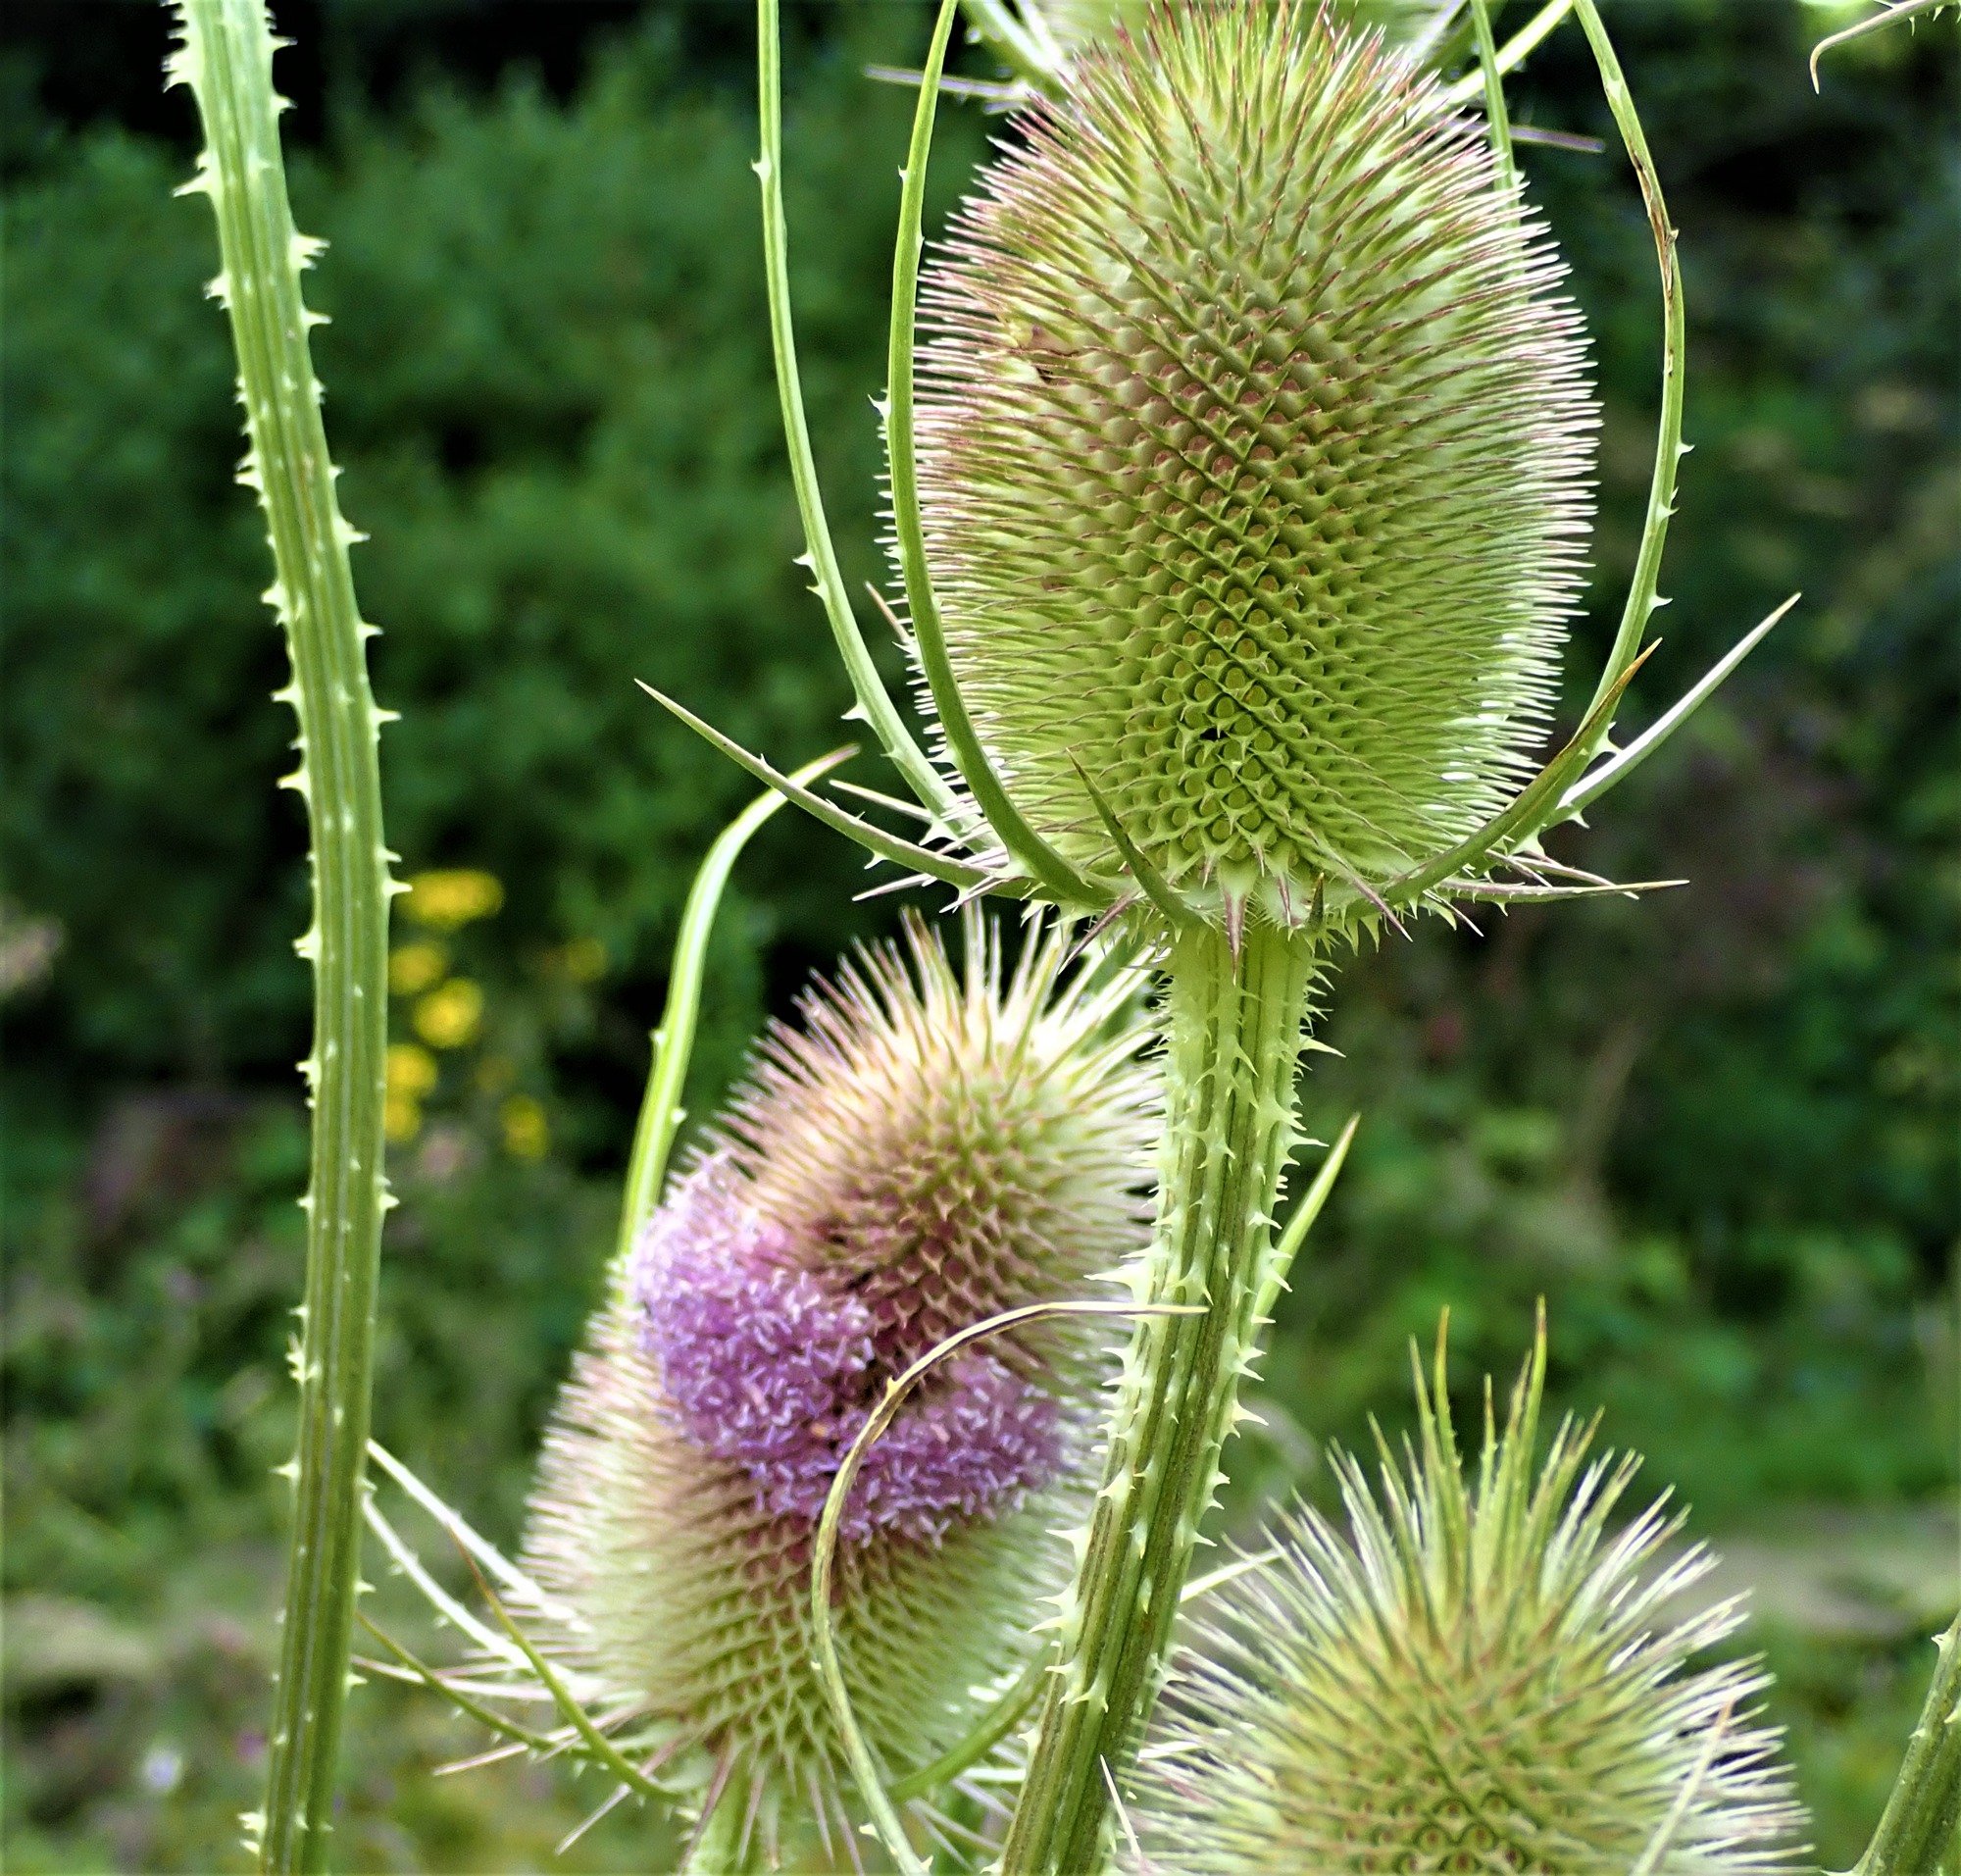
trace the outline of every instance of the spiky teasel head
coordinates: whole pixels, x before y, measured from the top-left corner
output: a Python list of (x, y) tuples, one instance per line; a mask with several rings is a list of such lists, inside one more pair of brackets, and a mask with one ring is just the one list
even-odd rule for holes
[[(1074, 51), (1119, 29), (1138, 29), (1153, 0), (1031, 0), (1031, 5), (1065, 51)], [(1381, 28), (1394, 41), (1433, 19), (1446, 0), (1330, 0), (1330, 11), (1340, 25), (1360, 29)]]
[(920, 509), (948, 659), (982, 747), (1028, 824), (1080, 870), (1121, 888), (1131, 850), (1196, 911), (1229, 921), (1249, 898), (1289, 926), (1325, 898), (1364, 909), (1376, 887), (1450, 848), (1516, 791), (1544, 727), (1587, 525), (1593, 413), (1579, 324), (1542, 228), (1502, 181), (1477, 129), (1444, 112), (1435, 85), (1404, 57), (1293, 0), (1159, 0), (1139, 25), (1081, 51), (1063, 100), (1038, 99), (962, 215), (925, 286), (918, 423)]
[[(921, 924), (909, 926), (906, 949), (868, 951), (803, 1003), (800, 1026), (774, 1028), (729, 1114), (642, 1234), (561, 1404), (543, 1460), (528, 1549), (534, 1574), (579, 1616), (556, 1641), (566, 1658), (612, 1689), (622, 1749), (656, 1757), (701, 1809), (721, 1796), (774, 1852), (794, 1851), (798, 1829), (831, 1830), (843, 1819), (844, 1756), (813, 1662), (808, 1607), (815, 1528), (839, 1462), (890, 1379), (956, 1330), (1016, 1305), (1068, 1296), (1138, 1245), (1155, 1129), (1152, 1076), (1136, 1062), (1140, 1030), (1120, 1014), (1117, 989), (1064, 981), (1061, 939), (1031, 940), (1012, 976), (976, 913), (961, 973)], [(893, 1778), (932, 1763), (964, 1738), (1027, 1654), (1038, 1607), (1067, 1570), (1054, 1532), (1077, 1489), (1071, 1460), (1100, 1370), (1085, 1345), (1053, 1336), (983, 1343), (927, 1378), (866, 1456), (841, 1523), (833, 1615), (856, 1718)]]
[(1635, 1867), (1682, 1876), (1791, 1868), (1800, 1820), (1771, 1734), (1755, 1725), (1751, 1703), (1766, 1678), (1747, 1662), (1692, 1667), (1691, 1659), (1731, 1635), (1740, 1618), (1734, 1603), (1695, 1606), (1686, 1595), (1711, 1564), (1699, 1547), (1665, 1555), (1682, 1522), (1655, 1505), (1617, 1529), (1612, 1520), (1639, 1461), (1587, 1456), (1592, 1430), (1562, 1424), (1535, 1474), (1533, 1464), (1545, 1364), (1543, 1331), (1497, 1432), (1487, 1383), (1483, 1448), (1474, 1481), (1466, 1483), (1445, 1394), (1441, 1337), (1433, 1387), (1417, 1369), (1419, 1443), (1398, 1460), (1383, 1446), (1378, 1492), (1352, 1457), (1336, 1456), (1348, 1531), (1303, 1507), (1281, 1522), (1271, 1560), (1218, 1591), (1186, 1649), (1136, 1775), (1131, 1817), (1147, 1857), (1155, 1847), (1180, 1873), (1511, 1871), (1556, 1876), (1623, 1876)]

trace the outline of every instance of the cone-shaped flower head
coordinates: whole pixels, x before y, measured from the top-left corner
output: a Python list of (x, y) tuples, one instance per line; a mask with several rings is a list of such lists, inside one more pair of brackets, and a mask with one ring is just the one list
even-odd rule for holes
[(1662, 1556), (1680, 1524), (1654, 1506), (1617, 1530), (1611, 1521), (1638, 1461), (1586, 1457), (1591, 1432), (1562, 1424), (1536, 1476), (1532, 1467), (1543, 1370), (1542, 1341), (1515, 1391), (1503, 1434), (1494, 1431), (1487, 1389), (1483, 1456), (1468, 1486), (1451, 1430), (1439, 1345), (1433, 1393), (1417, 1374), (1421, 1445), (1398, 1464), (1384, 1447), (1379, 1495), (1352, 1458), (1336, 1456), (1348, 1532), (1302, 1508), (1281, 1524), (1274, 1559), (1217, 1592), (1187, 1648), (1137, 1769), (1131, 1815), (1151, 1866), (1192, 1873), (1509, 1871), (1564, 1876), (1625, 1876), (1634, 1866), (1682, 1875), (1791, 1868), (1799, 1823), (1771, 1735), (1754, 1725), (1750, 1705), (1764, 1679), (1750, 1664), (1688, 1665), (1737, 1626), (1735, 1604), (1699, 1605), (1686, 1594), (1711, 1562), (1698, 1548)]
[[(1065, 51), (1072, 51), (1122, 28), (1139, 29), (1153, 0), (1033, 0), (1032, 7)], [(1432, 21), (1447, 0), (1329, 0), (1329, 10), (1338, 23), (1352, 28), (1381, 28), (1393, 40)]]
[[(1011, 978), (977, 914), (962, 974), (918, 924), (905, 950), (872, 950), (804, 1001), (800, 1026), (773, 1029), (733, 1108), (642, 1234), (562, 1402), (543, 1461), (528, 1552), (537, 1578), (579, 1614), (558, 1645), (616, 1693), (622, 1737), (662, 1757), (671, 1778), (729, 1782), (765, 1844), (812, 1817), (826, 1831), (842, 1818), (843, 1755), (811, 1658), (808, 1607), (814, 1531), (839, 1462), (889, 1380), (955, 1331), (1017, 1305), (1074, 1294), (1139, 1245), (1155, 1126), (1152, 1082), (1116, 989), (1063, 982), (1061, 939), (1032, 940)], [(1067, 1565), (1054, 1539), (1099, 1368), (1083, 1343), (1050, 1330), (980, 1344), (929, 1375), (862, 1463), (840, 1530), (834, 1621), (855, 1714), (894, 1777), (933, 1762), (962, 1739), (1030, 1648), (1038, 1596), (1055, 1590)]]
[(1443, 111), (1435, 85), (1405, 58), (1293, 1), (1179, 0), (1079, 55), (1063, 101), (1038, 100), (959, 219), (924, 288), (918, 433), (921, 511), (949, 661), (982, 745), (1027, 822), (1077, 866), (1115, 884), (1127, 865), (1097, 800), (1151, 869), (1205, 914), (1252, 896), (1283, 924), (1304, 918), (1319, 889), (1383, 882), (1447, 849), (1511, 796), (1542, 732), (1587, 528), (1592, 416), (1581, 331), (1541, 228), (1499, 177), (1479, 130)]

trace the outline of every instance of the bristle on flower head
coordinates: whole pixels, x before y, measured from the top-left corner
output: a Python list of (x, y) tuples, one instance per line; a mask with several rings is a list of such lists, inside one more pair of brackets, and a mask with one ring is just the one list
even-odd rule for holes
[(1038, 100), (956, 225), (924, 288), (918, 438), (921, 512), (949, 660), (982, 744), (1028, 822), (1076, 865), (1118, 885), (1127, 861), (1103, 815), (1171, 887), (1215, 920), (1250, 897), (1282, 924), (1305, 918), (1322, 886), (1369, 888), (1448, 848), (1510, 796), (1543, 732), (1587, 527), (1593, 414), (1577, 313), (1555, 290), (1562, 269), (1473, 126), (1444, 112), (1436, 86), (1405, 58), (1292, 0), (1159, 0), (1140, 24), (1081, 51), (1062, 101)]
[[(1032, 0), (1032, 7), (1065, 51), (1074, 51), (1117, 30), (1139, 30), (1152, 0)], [(1432, 21), (1449, 0), (1327, 0), (1328, 10), (1339, 25), (1354, 29), (1381, 28), (1393, 42)]]
[(1151, 1867), (1203, 1876), (1272, 1872), (1509, 1871), (1548, 1876), (1623, 1876), (1636, 1865), (1683, 1876), (1793, 1868), (1800, 1821), (1772, 1735), (1755, 1724), (1751, 1704), (1766, 1679), (1748, 1662), (1690, 1668), (1690, 1658), (1728, 1638), (1741, 1618), (1733, 1603), (1697, 1607), (1684, 1597), (1711, 1564), (1698, 1546), (1658, 1562), (1681, 1523), (1654, 1505), (1616, 1532), (1608, 1526), (1638, 1461), (1586, 1457), (1591, 1430), (1562, 1424), (1535, 1478), (1532, 1470), (1544, 1370), (1542, 1338), (1496, 1431), (1486, 1392), (1485, 1445), (1474, 1484), (1467, 1484), (1451, 1428), (1440, 1339), (1433, 1387), (1417, 1371), (1420, 1445), (1397, 1461), (1384, 1446), (1379, 1493), (1351, 1457), (1336, 1455), (1348, 1532), (1304, 1507), (1281, 1522), (1271, 1561), (1219, 1590), (1184, 1651), (1135, 1776), (1131, 1815)]
[[(661, 1748), (676, 1769), (741, 1780), (766, 1835), (814, 1815), (825, 1828), (843, 1815), (843, 1756), (812, 1661), (807, 1608), (814, 1529), (842, 1457), (890, 1379), (956, 1330), (1017, 1305), (1072, 1294), (1135, 1251), (1145, 1233), (1156, 1079), (1137, 1060), (1139, 1026), (1115, 1018), (1125, 989), (1063, 979), (1062, 937), (1031, 938), (1011, 977), (977, 913), (960, 974), (923, 925), (909, 926), (907, 949), (868, 951), (765, 1040), (747, 1086), (640, 1238), (548, 1436), (528, 1546), (534, 1574), (581, 1618), (558, 1646), (617, 1691), (625, 1738)], [(893, 1774), (930, 1762), (967, 1732), (1003, 1675), (1026, 1660), (1040, 1596), (1057, 1588), (1067, 1565), (1053, 1533), (1079, 1488), (1071, 1465), (1101, 1370), (1081, 1339), (1053, 1334), (980, 1344), (926, 1379), (866, 1456), (841, 1522), (834, 1618), (854, 1711)]]

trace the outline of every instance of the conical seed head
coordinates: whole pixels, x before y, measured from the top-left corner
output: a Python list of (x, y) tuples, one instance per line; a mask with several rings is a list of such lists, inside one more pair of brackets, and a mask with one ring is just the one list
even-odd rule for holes
[(1801, 1815), (1751, 1704), (1765, 1678), (1749, 1663), (1690, 1665), (1737, 1626), (1734, 1604), (1697, 1605), (1690, 1593), (1711, 1562), (1701, 1550), (1672, 1547), (1678, 1524), (1655, 1507), (1612, 1529), (1635, 1461), (1587, 1460), (1588, 1433), (1562, 1425), (1536, 1477), (1533, 1470), (1543, 1355), (1528, 1366), (1502, 1436), (1490, 1424), (1475, 1484), (1466, 1484), (1450, 1428), (1439, 1358), (1436, 1394), (1419, 1385), (1421, 1450), (1383, 1458), (1377, 1491), (1352, 1459), (1337, 1455), (1348, 1531), (1304, 1508), (1281, 1522), (1273, 1560), (1216, 1593), (1183, 1653), (1135, 1775), (1131, 1812), (1144, 1850), (1190, 1876), (1274, 1872), (1510, 1871), (1538, 1876), (1621, 1876), (1638, 1864), (1683, 1876), (1794, 1868)]
[(1151, 867), (1203, 910), (1253, 892), (1284, 923), (1303, 917), (1319, 882), (1379, 882), (1445, 849), (1509, 796), (1542, 733), (1586, 532), (1593, 412), (1579, 323), (1540, 227), (1498, 177), (1479, 131), (1443, 112), (1435, 86), (1399, 55), (1284, 0), (1256, 7), (1187, 0), (1080, 56), (1064, 103), (1038, 102), (959, 220), (924, 289), (918, 471), (929, 559), (953, 670), (983, 744), (1029, 822), (1076, 864), (1112, 879), (1125, 869), (1089, 786)]
[[(541, 1466), (528, 1547), (532, 1569), (577, 1613), (558, 1646), (616, 1694), (623, 1737), (668, 1757), (671, 1776), (734, 1779), (757, 1805), (757, 1829), (791, 1851), (799, 1819), (830, 1829), (844, 1817), (845, 1759), (814, 1663), (808, 1608), (814, 1530), (841, 1459), (890, 1380), (952, 1332), (1007, 1308), (1074, 1293), (1133, 1251), (1145, 1233), (1155, 1079), (1136, 1059), (1141, 1032), (1120, 1012), (1121, 989), (1063, 980), (1062, 938), (1031, 939), (1012, 975), (977, 916), (963, 973), (917, 923), (904, 949), (869, 952), (767, 1039), (746, 1088), (643, 1234), (560, 1406)], [(1053, 1533), (1076, 1511), (1078, 1457), (1100, 1368), (1085, 1338), (1053, 1334), (990, 1340), (931, 1372), (866, 1454), (841, 1522), (832, 1615), (855, 1712), (876, 1752), (894, 1775), (929, 1764), (962, 1738), (1031, 1647), (1040, 1601), (1066, 1579), (1067, 1555)]]

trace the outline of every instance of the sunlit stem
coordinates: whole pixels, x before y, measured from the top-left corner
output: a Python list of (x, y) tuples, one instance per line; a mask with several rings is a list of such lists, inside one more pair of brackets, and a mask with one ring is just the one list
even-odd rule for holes
[(207, 143), (189, 191), (207, 195), (216, 215), (224, 267), (213, 289), (229, 313), (249, 445), (242, 480), (259, 493), (277, 567), (271, 593), (291, 652), (292, 683), (278, 694), (297, 709), (299, 762), (288, 782), (305, 799), (312, 841), (313, 922), (298, 947), (315, 967), (314, 1043), (306, 1068), (313, 1108), (305, 1299), (297, 1362), (300, 1394), (295, 1507), (263, 1817), (258, 1819), (262, 1867), (278, 1871), (326, 1868), (358, 1579), (379, 1238), (387, 1198), (383, 1170), (388, 860), (382, 837), (377, 742), (382, 714), (373, 704), (348, 552), (355, 535), (338, 514), (299, 277), (314, 248), (295, 233), (284, 181), (271, 67), (275, 46), (261, 0), (186, 0), (169, 77), (193, 89)]

